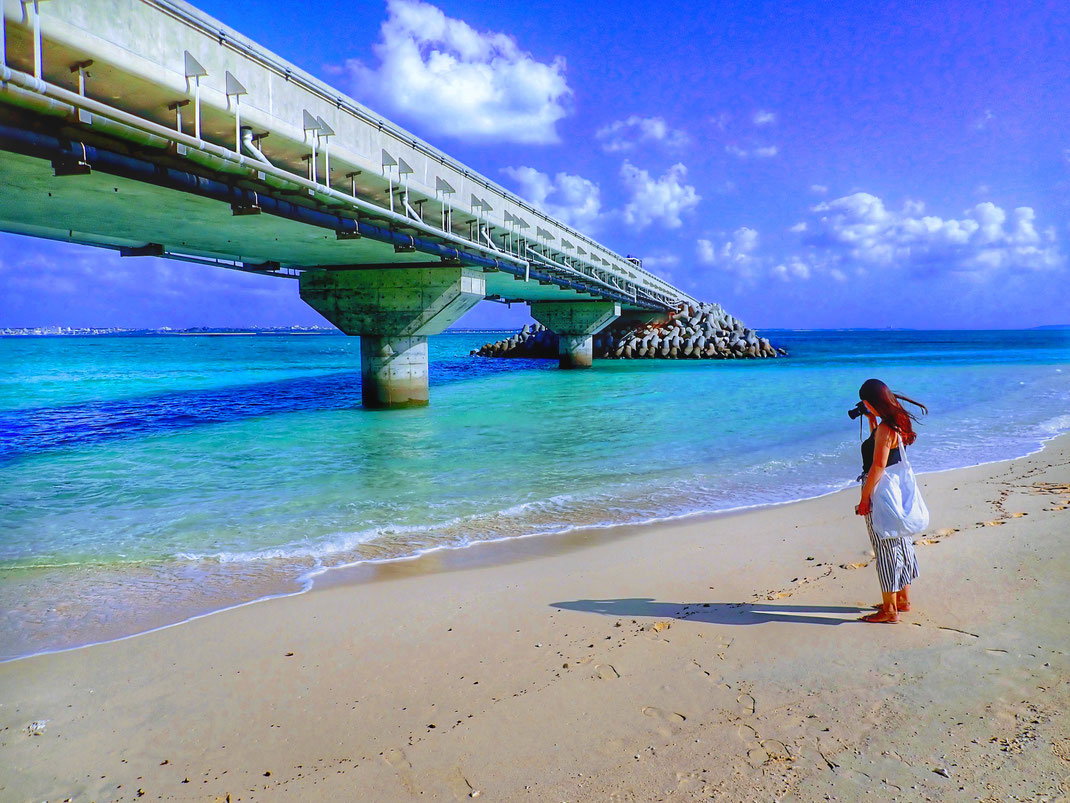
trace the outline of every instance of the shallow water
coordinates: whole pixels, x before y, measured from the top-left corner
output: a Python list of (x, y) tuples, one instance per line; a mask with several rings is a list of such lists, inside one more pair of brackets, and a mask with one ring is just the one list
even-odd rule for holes
[(0, 657), (108, 638), (267, 594), (297, 590), (315, 571), (363, 560), (391, 559), (474, 542), (652, 520), (804, 498), (847, 486), (859, 472), (859, 427), (846, 416), (862, 381), (874, 375), (931, 407), (911, 458), (917, 470), (939, 470), (1019, 456), (1070, 427), (1070, 332), (773, 332), (762, 332), (791, 352), (789, 359), (721, 362), (599, 361), (591, 371), (561, 372), (552, 361), (472, 359), (467, 352), (496, 335), (457, 333), (431, 338), (431, 407), (390, 413), (360, 409), (359, 340), (335, 336), (0, 338)]

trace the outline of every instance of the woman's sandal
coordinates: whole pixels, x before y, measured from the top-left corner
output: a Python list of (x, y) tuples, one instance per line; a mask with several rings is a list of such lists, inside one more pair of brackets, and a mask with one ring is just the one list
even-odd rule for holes
[(880, 610), (875, 613), (860, 617), (858, 621), (870, 623), (883, 623), (894, 624), (900, 622), (898, 615), (888, 615), (884, 610)]

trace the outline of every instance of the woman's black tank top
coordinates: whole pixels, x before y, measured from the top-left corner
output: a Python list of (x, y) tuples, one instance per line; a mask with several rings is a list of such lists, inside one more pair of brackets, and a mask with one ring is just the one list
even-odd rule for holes
[[(863, 473), (868, 473), (872, 466), (875, 447), (875, 436), (876, 430), (861, 444), (861, 453), (863, 464)], [(897, 446), (889, 451), (887, 465), (890, 466), (900, 462), (901, 457), (899, 447)]]

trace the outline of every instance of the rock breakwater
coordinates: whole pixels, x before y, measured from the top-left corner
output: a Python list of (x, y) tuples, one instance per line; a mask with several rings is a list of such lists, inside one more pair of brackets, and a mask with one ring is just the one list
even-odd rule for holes
[[(717, 304), (681, 304), (676, 311), (654, 320), (640, 321), (624, 316), (593, 337), (593, 357), (604, 359), (738, 359), (773, 358), (787, 354), (725, 311)], [(549, 358), (558, 356), (558, 336), (543, 325), (536, 323), (507, 338), (485, 345), (471, 352), (475, 356), (513, 358)]]

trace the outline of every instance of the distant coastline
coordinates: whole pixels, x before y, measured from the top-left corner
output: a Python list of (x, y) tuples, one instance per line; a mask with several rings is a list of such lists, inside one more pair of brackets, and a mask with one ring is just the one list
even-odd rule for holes
[(68, 337), (105, 336), (217, 336), (240, 335), (343, 335), (339, 330), (332, 326), (255, 327), (194, 327), (179, 329), (167, 327), (156, 329), (142, 328), (138, 329), (114, 327), (73, 327), (52, 326), (48, 327), (12, 327), (0, 328), (0, 337)]
[[(344, 336), (335, 326), (309, 326), (271, 327), (206, 327), (172, 328), (73, 327), (59, 326), (24, 327), (0, 327), (0, 337), (80, 337), (113, 336), (135, 337), (142, 336), (215, 336), (254, 335), (321, 335)], [(1050, 324), (1020, 329), (964, 330), (926, 330), (898, 327), (873, 328), (859, 327), (800, 329), (773, 327), (761, 327), (762, 331), (772, 332), (891, 332), (938, 331), (1070, 331), (1070, 324)], [(476, 334), (510, 332), (517, 331), (519, 327), (479, 328), (448, 328), (444, 334)]]

